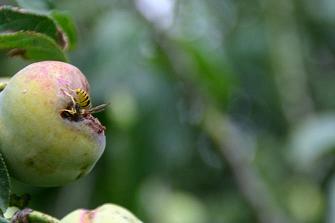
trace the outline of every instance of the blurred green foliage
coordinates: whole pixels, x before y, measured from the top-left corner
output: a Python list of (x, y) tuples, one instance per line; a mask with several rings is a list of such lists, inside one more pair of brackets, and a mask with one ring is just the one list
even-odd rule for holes
[[(55, 1), (32, 0), (18, 2), (25, 7), (40, 13), (46, 13), (53, 9), (65, 10), (75, 21), (78, 33), (69, 35), (73, 42), (78, 38), (77, 48), (69, 53), (70, 61), (86, 74), (91, 84), (91, 95), (93, 104), (112, 103), (106, 112), (97, 115), (107, 128), (107, 145), (105, 153), (90, 175), (70, 185), (60, 188), (32, 188), (14, 181), (15, 191), (30, 192), (33, 198), (30, 207), (61, 217), (75, 208), (93, 208), (103, 203), (111, 202), (126, 206), (145, 222), (181, 223), (266, 222), (335, 222), (334, 150), (335, 146), (335, 87), (335, 47), (334, 43), (335, 3), (329, 0), (314, 1), (288, 0), (233, 1), (229, 0), (190, 1), (172, 0), (139, 0)], [(6, 54), (0, 54), (1, 76), (11, 75), (30, 62), (17, 58), (8, 58)], [(68, 23), (61, 18), (58, 23)], [(16, 5), (10, 1), (1, 2)]]

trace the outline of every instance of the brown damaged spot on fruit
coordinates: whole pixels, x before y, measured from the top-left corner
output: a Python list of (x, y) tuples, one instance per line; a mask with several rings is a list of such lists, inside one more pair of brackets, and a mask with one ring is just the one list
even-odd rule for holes
[(86, 118), (88, 120), (89, 120), (88, 124), (95, 132), (99, 134), (103, 133), (106, 129), (106, 127), (101, 124), (98, 119), (89, 114)]
[(67, 106), (66, 105), (65, 109), (61, 109), (60, 112), (60, 116), (64, 119), (68, 119), (66, 120), (77, 122), (82, 121), (84, 117), (83, 116), (83, 115), (76, 113), (72, 114), (68, 111), (72, 109), (72, 106), (73, 108), (72, 102), (69, 102)]
[(91, 221), (95, 218), (96, 212), (94, 211), (86, 211), (82, 213), (81, 220), (80, 222), (83, 223), (88, 223), (93, 222)]
[(50, 162), (47, 162), (44, 160), (39, 159), (39, 156), (33, 156), (35, 157), (30, 157), (24, 160), (24, 164), (27, 168), (31, 169), (35, 169), (37, 171), (41, 174), (46, 175), (54, 173), (56, 169), (56, 166)]
[(64, 119), (68, 120), (69, 121), (77, 122), (84, 121), (86, 125), (92, 129), (92, 130), (98, 134), (99, 134), (103, 133), (106, 129), (106, 127), (101, 124), (98, 119), (93, 116), (90, 114), (72, 114), (67, 111), (67, 110), (71, 109), (72, 104), (69, 104), (66, 108), (66, 110), (61, 110), (60, 112), (60, 116)]

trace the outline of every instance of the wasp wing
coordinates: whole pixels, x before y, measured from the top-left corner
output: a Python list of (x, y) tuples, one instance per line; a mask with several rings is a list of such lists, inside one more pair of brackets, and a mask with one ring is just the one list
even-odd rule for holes
[(105, 110), (106, 107), (109, 106), (109, 102), (108, 104), (103, 104), (96, 106), (93, 107), (89, 109), (89, 113), (97, 113), (102, 111)]

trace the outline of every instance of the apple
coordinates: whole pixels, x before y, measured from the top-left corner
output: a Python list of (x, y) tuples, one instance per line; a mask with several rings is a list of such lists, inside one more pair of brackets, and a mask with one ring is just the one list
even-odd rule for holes
[(105, 145), (105, 129), (97, 119), (88, 112), (75, 118), (65, 110), (74, 107), (73, 100), (76, 96), (72, 89), (81, 89), (89, 94), (89, 85), (87, 79), (78, 68), (67, 63), (52, 61), (44, 61), (31, 64), (21, 70), (11, 78), (5, 88), (0, 94), (0, 150), (8, 166), (10, 175), (20, 181), (37, 186), (60, 186), (76, 180), (90, 172), (104, 151)]
[(130, 212), (126, 209), (120, 206), (113, 204), (105, 204), (93, 210), (79, 209), (72, 212), (65, 216), (61, 221), (61, 223), (83, 223), (81, 222), (90, 223), (142, 223), (141, 221)]

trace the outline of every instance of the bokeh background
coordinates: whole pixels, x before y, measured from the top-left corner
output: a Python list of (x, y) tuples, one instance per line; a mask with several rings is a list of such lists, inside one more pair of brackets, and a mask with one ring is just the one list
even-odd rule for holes
[[(331, 0), (254, 0), (194, 0), (190, 1), (174, 0), (71, 0), (45, 1), (39, 0), (21, 1), (20, 4), (37, 11), (45, 11), (53, 8), (68, 11), (76, 23), (78, 34), (77, 48), (69, 53), (70, 61), (86, 74), (91, 84), (91, 95), (93, 104), (111, 102), (110, 107), (104, 112), (97, 115), (106, 128), (107, 145), (103, 156), (89, 175), (69, 185), (59, 188), (33, 188), (14, 181), (14, 192), (29, 192), (32, 196), (30, 207), (60, 217), (77, 208), (94, 208), (104, 203), (110, 202), (125, 206), (146, 223), (294, 223), (335, 223), (335, 164), (334, 160), (335, 134), (335, 2)], [(30, 62), (0, 54), (0, 76), (12, 75)], [(0, 1), (7, 4), (16, 4), (11, 1)]]

